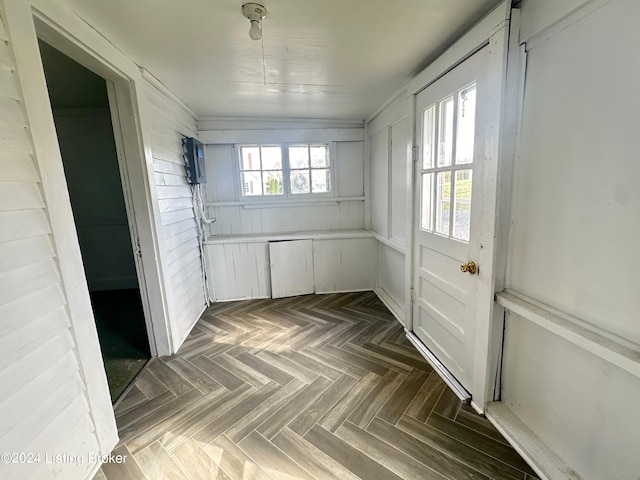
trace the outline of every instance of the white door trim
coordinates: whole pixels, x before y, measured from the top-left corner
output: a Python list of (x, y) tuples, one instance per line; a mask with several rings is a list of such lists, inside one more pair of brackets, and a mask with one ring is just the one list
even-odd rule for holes
[[(469, 388), (473, 396), (472, 404), (477, 411), (482, 412), (488, 402), (494, 400), (495, 370), (501, 347), (502, 329), (496, 327), (494, 312), (494, 296), (496, 284), (502, 285), (504, 276), (502, 257), (506, 252), (497, 250), (498, 240), (504, 237), (496, 218), (498, 210), (503, 211), (497, 203), (504, 200), (498, 197), (499, 182), (510, 182), (510, 179), (502, 179), (500, 173), (503, 152), (502, 139), (506, 77), (506, 65), (511, 7), (511, 1), (504, 1), (422, 72), (409, 83), (408, 109), (413, 122), (412, 145), (417, 146), (419, 133), (415, 115), (416, 95), (486, 45), (489, 50), (489, 78), (494, 88), (491, 94), (496, 106), (488, 120), (487, 131), (492, 131), (496, 134), (486, 139), (485, 154), (488, 159), (485, 165), (484, 178), (491, 180), (483, 182), (482, 191), (477, 193), (483, 196), (481, 248), (477, 263), (482, 267), (482, 278), (478, 283), (477, 317), (474, 353), (474, 374)], [(407, 183), (409, 189), (407, 239), (411, 247), (407, 248), (406, 271), (407, 286), (406, 325), (407, 332), (413, 332), (413, 313), (415, 270), (415, 180), (417, 173), (417, 156), (414, 152)]]

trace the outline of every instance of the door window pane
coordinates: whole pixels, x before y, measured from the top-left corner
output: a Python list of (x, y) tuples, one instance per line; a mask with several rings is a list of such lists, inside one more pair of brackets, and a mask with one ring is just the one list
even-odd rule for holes
[(440, 114), (438, 140), (438, 167), (447, 166), (451, 165), (451, 161), (453, 146), (453, 127), (454, 101), (453, 97), (450, 97), (440, 102)]
[(473, 162), (474, 143), (475, 131), (476, 97), (476, 87), (474, 85), (459, 92), (458, 96), (456, 146), (456, 164), (468, 164)]
[(431, 168), (433, 164), (433, 154), (434, 132), (435, 105), (433, 105), (424, 111), (423, 120), (423, 151), (422, 168), (425, 169)]
[(435, 231), (440, 234), (449, 236), (450, 209), (451, 203), (451, 171), (447, 171), (438, 173), (436, 179), (436, 210)]
[(432, 231), (432, 180), (433, 174), (428, 173), (426, 174), (422, 174), (421, 199), (420, 216), (420, 228), (427, 231)]
[(469, 242), (470, 234), (471, 206), (472, 182), (472, 169), (456, 171), (454, 202), (454, 215), (453, 238)]

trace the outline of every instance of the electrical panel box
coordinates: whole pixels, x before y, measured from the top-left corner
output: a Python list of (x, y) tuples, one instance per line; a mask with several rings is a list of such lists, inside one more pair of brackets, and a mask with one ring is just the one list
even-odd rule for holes
[(204, 156), (204, 145), (199, 141), (191, 137), (185, 137), (182, 142), (183, 146), (185, 165), (187, 180), (190, 184), (197, 184), (206, 183)]

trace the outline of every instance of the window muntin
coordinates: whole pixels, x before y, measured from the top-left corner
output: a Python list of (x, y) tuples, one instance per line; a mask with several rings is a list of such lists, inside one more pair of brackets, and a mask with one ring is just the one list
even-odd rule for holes
[(319, 195), (331, 193), (331, 173), (330, 148), (329, 144), (289, 144), (285, 145), (238, 145), (241, 189), (241, 197), (259, 197), (276, 196), (287, 198), (308, 195)]
[(432, 233), (465, 242), (469, 242), (470, 230), (473, 158), (475, 134), (476, 86), (473, 84), (450, 95), (425, 109), (423, 113), (422, 135), (423, 153), (421, 165), (421, 176), (420, 229)]

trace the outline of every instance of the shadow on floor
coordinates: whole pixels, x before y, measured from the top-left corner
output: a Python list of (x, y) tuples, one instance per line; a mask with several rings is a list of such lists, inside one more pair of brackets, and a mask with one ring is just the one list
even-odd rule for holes
[(125, 290), (97, 291), (90, 294), (111, 396), (112, 402), (116, 401), (150, 358), (149, 344), (139, 290), (138, 289)]

